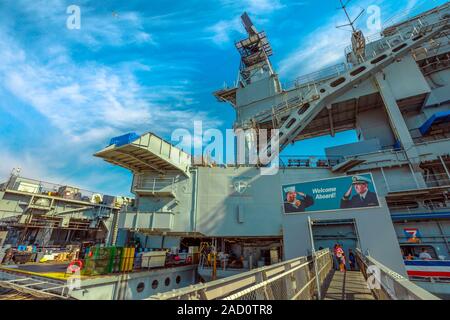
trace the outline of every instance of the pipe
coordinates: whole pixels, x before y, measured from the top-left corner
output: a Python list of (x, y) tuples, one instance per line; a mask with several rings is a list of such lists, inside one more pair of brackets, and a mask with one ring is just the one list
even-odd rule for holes
[(193, 232), (197, 231), (197, 220), (198, 200), (198, 168), (195, 168), (194, 189), (194, 195), (193, 199), (194, 199), (193, 209), (193, 213), (192, 230)]

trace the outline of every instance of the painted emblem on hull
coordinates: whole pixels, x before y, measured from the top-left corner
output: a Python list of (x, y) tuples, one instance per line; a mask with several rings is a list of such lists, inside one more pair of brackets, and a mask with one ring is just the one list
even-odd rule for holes
[(233, 188), (235, 193), (243, 195), (251, 186), (249, 182), (250, 180), (251, 179), (246, 179), (241, 177), (240, 179), (235, 180), (231, 182), (230, 188)]
[(246, 181), (240, 180), (234, 183), (234, 187), (235, 191), (241, 194), (245, 192), (249, 186), (249, 185)]

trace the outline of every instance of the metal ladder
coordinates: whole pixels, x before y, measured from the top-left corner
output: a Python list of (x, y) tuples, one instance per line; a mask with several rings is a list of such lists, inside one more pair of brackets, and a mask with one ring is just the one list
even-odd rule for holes
[[(292, 110), (287, 118), (280, 127), (278, 136), (274, 136), (263, 150), (263, 154), (266, 154), (269, 162), (278, 154), (272, 153), (271, 147), (278, 142), (280, 147), (280, 151), (293, 141), (324, 108), (338, 97), (345, 93), (355, 85), (373, 76), (391, 64), (397, 59), (405, 55), (412, 50), (420, 46), (425, 42), (431, 39), (448, 28), (448, 19), (446, 19), (419, 29), (408, 38), (393, 47), (387, 42), (389, 48), (374, 57), (364, 59), (366, 60), (340, 76), (317, 85), (318, 95), (317, 99), (309, 99), (312, 97), (304, 97), (308, 102), (300, 107)], [(389, 39), (396, 36), (394, 33)]]

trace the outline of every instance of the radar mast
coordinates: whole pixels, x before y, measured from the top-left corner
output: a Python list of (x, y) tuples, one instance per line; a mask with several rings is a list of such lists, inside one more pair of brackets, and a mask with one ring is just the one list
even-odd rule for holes
[(273, 74), (272, 67), (268, 57), (271, 56), (273, 52), (264, 31), (258, 32), (247, 13), (245, 12), (241, 15), (241, 19), (248, 36), (249, 37), (235, 43), (235, 45), (241, 57), (240, 75), (239, 80), (242, 87), (260, 79), (265, 78)]

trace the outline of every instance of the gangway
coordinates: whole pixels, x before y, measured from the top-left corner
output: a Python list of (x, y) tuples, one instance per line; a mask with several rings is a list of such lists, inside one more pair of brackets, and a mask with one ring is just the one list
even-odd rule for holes
[(153, 295), (147, 300), (342, 300), (440, 300), (438, 298), (380, 263), (372, 257), (364, 255), (359, 249), (356, 253), (359, 271), (347, 271), (342, 273), (334, 270), (334, 263), (332, 255), (329, 249), (325, 249), (308, 256), (300, 257), (273, 265), (259, 268), (226, 278)]
[(326, 290), (323, 297), (324, 300), (376, 300), (370, 289), (368, 288), (366, 279), (364, 277), (361, 271), (348, 271), (348, 270), (344, 272), (334, 271), (330, 281), (327, 286)]

